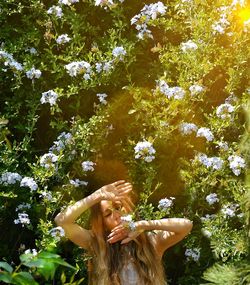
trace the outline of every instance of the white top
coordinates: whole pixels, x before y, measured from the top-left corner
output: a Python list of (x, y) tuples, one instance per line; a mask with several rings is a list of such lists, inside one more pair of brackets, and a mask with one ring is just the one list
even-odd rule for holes
[(122, 268), (120, 273), (119, 275), (121, 283), (121, 285), (135, 285), (142, 284), (139, 282), (139, 278), (140, 279), (135, 265), (132, 258), (130, 258)]

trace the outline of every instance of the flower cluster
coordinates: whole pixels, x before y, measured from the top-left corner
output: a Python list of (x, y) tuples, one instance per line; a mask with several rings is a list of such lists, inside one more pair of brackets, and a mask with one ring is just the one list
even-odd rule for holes
[(209, 205), (213, 205), (214, 203), (219, 202), (219, 198), (218, 198), (216, 193), (212, 193), (206, 196), (206, 201), (207, 201)]
[(48, 9), (47, 12), (49, 15), (53, 15), (57, 17), (57, 18), (61, 18), (63, 15), (62, 8), (60, 6), (54, 5)]
[(133, 216), (131, 215), (124, 215), (126, 216), (122, 216), (121, 219), (122, 223), (132, 231), (135, 231), (136, 229), (136, 225), (134, 221), (133, 220)]
[(237, 204), (230, 204), (228, 205), (224, 205), (222, 209), (221, 210), (221, 211), (225, 218), (230, 217), (234, 217), (236, 216), (236, 212), (239, 208), (239, 205)]
[(59, 226), (58, 227), (52, 228), (49, 232), (50, 235), (56, 239), (54, 240), (60, 241), (58, 240), (62, 239), (60, 238), (65, 236), (65, 232), (63, 228)]
[(200, 86), (201, 85), (193, 84), (195, 85), (191, 85), (189, 88), (189, 89), (191, 96), (194, 96), (204, 91), (204, 87)]
[(234, 106), (230, 105), (232, 104), (226, 103), (225, 104), (221, 104), (221, 105), (217, 107), (216, 111), (216, 115), (220, 118), (222, 119), (231, 118), (231, 113), (234, 112)]
[(228, 157), (229, 163), (230, 165), (229, 166), (230, 168), (236, 176), (240, 175), (241, 171), (241, 169), (246, 167), (246, 165), (245, 160), (241, 157), (236, 155), (232, 155)]
[(31, 191), (33, 191), (37, 190), (38, 186), (34, 179), (30, 177), (25, 177), (21, 180), (20, 185), (22, 187), (29, 187)]
[(149, 22), (150, 20), (154, 20), (156, 19), (158, 15), (165, 15), (167, 7), (161, 2), (157, 2), (152, 4), (146, 5), (141, 9), (140, 13), (134, 16), (131, 20), (131, 25), (135, 24), (136, 25), (136, 29), (138, 32), (137, 37), (142, 40), (146, 37), (153, 38), (151, 31), (148, 28)]
[(180, 124), (179, 129), (182, 134), (187, 135), (191, 134), (193, 132), (197, 132), (198, 128), (194, 123), (189, 123), (183, 122), (185, 123)]
[(173, 87), (169, 87), (167, 83), (163, 80), (159, 80), (158, 83), (158, 87), (160, 92), (165, 95), (168, 99), (173, 98), (179, 100), (183, 99), (183, 98), (185, 95), (185, 90), (182, 88), (177, 86)]
[(76, 62), (72, 62), (66, 65), (65, 66), (66, 69), (68, 74), (72, 77), (75, 77), (80, 74), (84, 74), (83, 76), (85, 80), (89, 80), (92, 72), (91, 66), (88, 62), (84, 61), (74, 61)]
[(122, 60), (126, 54), (126, 50), (121, 46), (117, 46), (119, 47), (115, 47), (112, 51), (112, 54), (114, 57), (120, 59), (118, 60)]
[(58, 94), (52, 90), (48, 90), (50, 91), (44, 92), (43, 91), (42, 96), (40, 100), (41, 104), (49, 103), (52, 106), (56, 104), (56, 101), (58, 97)]
[(32, 80), (40, 78), (42, 73), (41, 72), (39, 69), (35, 69), (33, 66), (31, 69), (26, 72), (27, 79), (28, 78)]
[(52, 147), (48, 150), (51, 152), (58, 154), (63, 150), (65, 149), (67, 145), (71, 144), (73, 139), (71, 133), (62, 132), (57, 138), (55, 142), (54, 140)]
[(170, 208), (173, 204), (173, 200), (175, 199), (174, 197), (170, 197), (169, 199), (167, 198), (161, 199), (158, 204), (158, 208), (161, 210), (166, 210)]
[(211, 168), (215, 170), (219, 170), (223, 167), (224, 161), (219, 157), (209, 157), (205, 154), (202, 153), (198, 154), (196, 158), (198, 159), (198, 161), (208, 168)]
[(24, 210), (32, 208), (30, 207), (32, 206), (28, 203), (23, 203), (21, 204), (20, 204), (16, 207), (15, 211), (17, 211), (17, 212), (21, 210)]
[[(109, 8), (115, 5), (114, 1), (112, 0), (95, 0), (95, 6), (100, 6), (105, 8), (109, 7)], [(119, 0), (120, 3), (122, 3), (125, 1), (123, 0)]]
[(46, 153), (48, 154), (44, 154), (40, 159), (40, 165), (46, 168), (47, 169), (54, 168), (56, 167), (55, 164), (58, 160), (58, 156), (52, 153)]
[[(223, 34), (224, 34), (226, 29), (227, 29), (230, 24), (228, 20), (227, 19), (227, 15), (224, 11), (224, 13), (222, 13), (220, 19), (212, 24), (212, 29), (216, 35), (216, 33)], [(223, 8), (224, 10), (224, 7)]]
[(95, 69), (97, 73), (101, 73), (103, 71), (107, 73), (112, 69), (113, 69), (113, 60), (111, 60), (109, 61), (99, 62), (95, 63)]
[(35, 256), (38, 254), (37, 250), (35, 249), (29, 249), (25, 250), (24, 254), (29, 254)]
[(61, 4), (70, 6), (72, 4), (77, 3), (80, 1), (78, 0), (59, 0), (58, 3)]
[(95, 95), (98, 97), (98, 98), (101, 104), (102, 104), (106, 105), (107, 103), (106, 99), (105, 99), (108, 95), (105, 93), (99, 93)]
[(135, 152), (135, 159), (139, 159), (140, 158), (147, 162), (150, 162), (155, 159), (155, 158), (154, 154), (156, 153), (155, 149), (153, 147), (152, 143), (148, 141), (141, 141), (143, 142), (138, 142), (134, 148)]
[(217, 216), (214, 214), (207, 214), (203, 217), (201, 217), (201, 221), (204, 222), (209, 221), (215, 218)]
[(2, 173), (2, 174), (0, 178), (0, 183), (4, 185), (14, 184), (18, 181), (21, 181), (22, 180), (22, 176), (17, 173), (9, 172), (6, 172)]
[(181, 47), (180, 47), (183, 52), (186, 52), (192, 50), (196, 50), (198, 48), (197, 44), (190, 40), (189, 41), (182, 43), (181, 42)]
[(88, 184), (88, 182), (84, 181), (82, 181), (78, 179), (72, 180), (73, 179), (69, 180), (70, 184), (74, 186), (75, 187), (83, 186), (87, 186)]
[(196, 136), (199, 137), (205, 137), (207, 141), (212, 141), (214, 139), (214, 135), (213, 134), (209, 128), (202, 127), (198, 129), (197, 134)]
[(30, 220), (28, 214), (26, 213), (18, 213), (18, 218), (14, 220), (14, 223), (17, 224), (21, 224), (23, 228), (25, 224), (26, 225), (30, 224)]
[(70, 41), (72, 39), (67, 35), (69, 34), (63, 34), (59, 36), (58, 37), (56, 40), (57, 44), (64, 44)]
[(91, 161), (86, 161), (82, 162), (82, 167), (83, 171), (94, 171), (94, 167), (95, 163)]
[(12, 70), (17, 71), (21, 71), (23, 70), (23, 66), (14, 59), (12, 54), (9, 53), (3, 50), (0, 50), (0, 59), (4, 59), (5, 60), (4, 64), (5, 66), (9, 66)]
[(188, 260), (192, 260), (196, 262), (198, 262), (200, 257), (200, 249), (196, 248), (192, 248), (194, 249), (186, 249), (185, 253), (185, 257), (186, 256)]
[(52, 201), (53, 198), (51, 193), (46, 191), (42, 191), (39, 196), (40, 197), (45, 199), (49, 201)]

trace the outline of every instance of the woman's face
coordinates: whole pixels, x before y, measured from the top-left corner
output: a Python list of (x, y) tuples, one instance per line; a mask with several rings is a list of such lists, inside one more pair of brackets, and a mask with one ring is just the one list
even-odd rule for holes
[(102, 200), (100, 204), (101, 211), (104, 223), (105, 228), (109, 231), (110, 231), (115, 227), (121, 223), (121, 221), (123, 206), (121, 202), (117, 201), (114, 202), (106, 200)]

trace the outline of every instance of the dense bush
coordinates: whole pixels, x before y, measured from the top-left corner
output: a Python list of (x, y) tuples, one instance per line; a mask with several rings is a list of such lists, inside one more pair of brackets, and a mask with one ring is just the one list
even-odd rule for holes
[[(193, 231), (185, 240), (167, 252), (164, 258), (169, 284), (250, 284), (249, 251), (249, 214), (250, 206), (248, 165), (250, 160), (249, 145), (249, 70), (249, 55), (250, 8), (245, 1), (218, 0), (214, 1), (177, 0), (160, 2), (123, 0), (19, 0), (5, 0), (0, 3), (0, 85), (1, 114), (0, 121), (0, 223), (1, 227), (0, 242), (1, 269), (0, 280), (17, 284), (31, 284), (32, 273), (35, 279), (43, 285), (51, 279), (58, 284), (87, 284), (87, 256), (61, 236), (61, 228), (56, 228), (53, 221), (57, 212), (68, 204), (89, 194), (102, 185), (124, 177), (132, 182), (138, 199), (136, 211), (141, 218), (151, 219), (169, 216), (187, 217), (194, 221)], [(36, 251), (56, 264), (51, 275), (42, 272)], [(78, 269), (65, 274), (60, 265), (69, 266), (59, 255)], [(34, 259), (34, 267), (27, 271), (27, 258)], [(87, 213), (80, 222), (87, 224)], [(15, 274), (20, 273), (18, 278), (11, 276), (15, 266)]]

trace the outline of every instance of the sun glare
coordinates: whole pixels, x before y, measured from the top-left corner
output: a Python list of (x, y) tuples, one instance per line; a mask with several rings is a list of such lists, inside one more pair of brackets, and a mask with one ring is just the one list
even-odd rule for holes
[(246, 8), (244, 9), (239, 12), (239, 16), (242, 20), (244, 22), (249, 20), (250, 18), (250, 8)]

